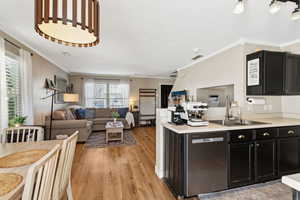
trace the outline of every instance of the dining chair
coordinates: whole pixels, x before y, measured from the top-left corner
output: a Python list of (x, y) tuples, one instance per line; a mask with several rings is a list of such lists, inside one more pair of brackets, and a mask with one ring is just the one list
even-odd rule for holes
[(63, 141), (62, 146), (62, 148), (59, 159), (58, 167), (56, 175), (55, 182), (53, 190), (53, 200), (61, 200), (65, 194), (66, 192), (68, 200), (73, 200), (73, 198), (70, 179), (71, 177), (72, 164), (73, 162), (76, 146), (79, 131), (77, 131), (69, 137)]
[(24, 142), (43, 141), (44, 139), (44, 130), (42, 127), (32, 126), (24, 126), (20, 127), (8, 128), (4, 129), (3, 133), (2, 133), (0, 138), (2, 143), (15, 143)]
[(35, 163), (29, 168), (25, 182), (24, 191), (22, 195), (22, 200), (50, 200), (52, 197), (52, 191), (54, 182), (55, 174), (57, 170), (58, 158), (59, 157), (60, 145), (56, 145), (53, 149), (44, 156), (38, 161)]

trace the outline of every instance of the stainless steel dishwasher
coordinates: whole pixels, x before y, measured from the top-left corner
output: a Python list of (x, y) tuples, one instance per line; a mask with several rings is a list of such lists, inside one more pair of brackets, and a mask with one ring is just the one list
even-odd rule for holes
[(186, 143), (187, 147), (186, 168), (186, 180), (185, 189), (187, 196), (191, 196), (224, 190), (228, 188), (227, 175), (227, 137), (227, 132), (212, 132), (210, 133), (206, 133), (188, 134)]

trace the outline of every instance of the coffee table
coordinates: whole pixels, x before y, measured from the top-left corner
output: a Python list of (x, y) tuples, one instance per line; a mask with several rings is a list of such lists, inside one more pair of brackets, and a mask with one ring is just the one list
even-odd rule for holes
[(120, 140), (122, 144), (124, 141), (124, 137), (123, 130), (124, 126), (122, 122), (121, 121), (117, 121), (115, 122), (107, 122), (106, 127), (105, 125), (106, 131), (106, 143), (110, 142), (111, 141), (116, 141)]

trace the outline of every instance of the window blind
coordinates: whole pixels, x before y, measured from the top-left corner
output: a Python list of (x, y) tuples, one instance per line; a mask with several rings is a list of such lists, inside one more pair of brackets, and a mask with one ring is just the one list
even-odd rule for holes
[(8, 109), (8, 115), (9, 119), (13, 118), (17, 115), (21, 115), (22, 110), (21, 109), (22, 105), (21, 104), (21, 100), (20, 79), (20, 67), (18, 57), (14, 55), (10, 55), (8, 52), (6, 55), (5, 65), (6, 67), (6, 77), (7, 89)]
[(120, 81), (113, 80), (93, 80), (95, 81), (90, 81), (85, 83), (85, 105), (86, 107), (107, 108), (119, 108), (128, 107), (129, 97), (129, 84), (124, 83), (120, 83)]

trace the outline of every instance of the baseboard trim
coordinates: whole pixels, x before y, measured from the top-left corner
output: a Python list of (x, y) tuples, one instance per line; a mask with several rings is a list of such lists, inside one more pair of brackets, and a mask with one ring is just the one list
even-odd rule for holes
[(159, 169), (155, 164), (155, 172), (157, 176), (161, 179), (164, 177), (164, 174), (163, 170)]

